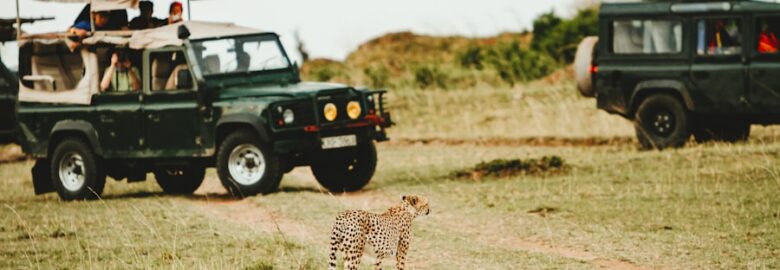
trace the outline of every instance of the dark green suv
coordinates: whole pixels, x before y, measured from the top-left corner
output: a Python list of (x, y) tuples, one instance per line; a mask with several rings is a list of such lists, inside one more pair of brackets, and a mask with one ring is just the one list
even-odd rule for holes
[(778, 37), (780, 33), (780, 4), (754, 1), (733, 1), (729, 2), (641, 3), (608, 3), (600, 6), (599, 38), (587, 38), (581, 43), (575, 64), (580, 92), (585, 96), (596, 97), (598, 108), (634, 121), (638, 139), (643, 147), (659, 149), (684, 146), (692, 134), (698, 142), (714, 140), (733, 141), (745, 140), (749, 135), (751, 124), (780, 124), (780, 59)]
[[(241, 197), (271, 192), (278, 188), (282, 175), (298, 166), (310, 166), (317, 180), (331, 192), (359, 191), (372, 178), (378, 160), (374, 141), (387, 141), (385, 129), (391, 125), (390, 115), (384, 110), (383, 91), (375, 91), (334, 84), (301, 82), (296, 64), (289, 63), (287, 55), (276, 34), (228, 24), (186, 22), (154, 29), (127, 33), (98, 33), (75, 44), (63, 38), (31, 38), (20, 42), (20, 103), (19, 116), (23, 150), (38, 159), (32, 171), (36, 194), (55, 191), (65, 200), (97, 198), (103, 189), (106, 175), (118, 180), (143, 181), (150, 171), (166, 193), (191, 194), (202, 184), (206, 167), (216, 167), (221, 182), (234, 196)], [(101, 81), (111, 72), (112, 58), (121, 47), (123, 52), (120, 62), (127, 58), (136, 69), (142, 86), (135, 91), (100, 91)]]

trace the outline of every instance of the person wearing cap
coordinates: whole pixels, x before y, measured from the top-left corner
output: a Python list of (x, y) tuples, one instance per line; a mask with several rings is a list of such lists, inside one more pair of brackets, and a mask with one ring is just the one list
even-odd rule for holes
[[(88, 19), (86, 20), (80, 20), (73, 25), (68, 31), (69, 34), (75, 35), (83, 38), (87, 36), (90, 31), (91, 33), (92, 27), (91, 23)], [(107, 12), (93, 12), (92, 16), (94, 20), (95, 31), (106, 30), (113, 30), (109, 28), (109, 17)]]
[(174, 2), (170, 4), (169, 11), (169, 16), (167, 20), (168, 25), (180, 22), (183, 20), (183, 6), (181, 2), (175, 1)]

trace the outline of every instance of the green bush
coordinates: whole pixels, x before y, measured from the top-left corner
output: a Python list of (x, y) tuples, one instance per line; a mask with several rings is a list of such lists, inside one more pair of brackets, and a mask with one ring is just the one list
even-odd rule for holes
[(372, 66), (364, 69), (364, 73), (367, 78), (369, 86), (373, 88), (382, 88), (391, 87), (389, 80), (390, 76), (389, 71), (385, 66), (379, 65), (381, 66)]
[(551, 173), (557, 173), (565, 171), (568, 167), (560, 156), (545, 156), (539, 159), (498, 159), (486, 162), (482, 162), (470, 169), (455, 171), (454, 174), (457, 177), (482, 177), (486, 176), (503, 177), (518, 175), (543, 175)]
[(482, 60), (483, 48), (475, 44), (471, 44), (463, 51), (458, 53), (457, 56), (460, 66), (467, 68), (474, 68), (478, 70), (483, 70), (483, 65)]
[(543, 52), (552, 57), (557, 61), (563, 63), (571, 63), (574, 59), (577, 45), (586, 36), (597, 35), (598, 31), (598, 10), (594, 8), (580, 9), (574, 18), (564, 20), (557, 17), (553, 12), (545, 13), (534, 20), (534, 36), (531, 44), (531, 48)]
[(311, 78), (316, 81), (329, 81), (335, 77), (339, 75), (339, 73), (329, 67), (326, 66), (324, 67), (317, 68), (311, 72)]
[(550, 56), (531, 49), (522, 48), (519, 42), (514, 41), (507, 43), (499, 43), (486, 52), (484, 59), (486, 65), (491, 66), (498, 74), (501, 79), (508, 84), (513, 85), (518, 82), (523, 82), (541, 78), (549, 74), (560, 66)]
[(448, 85), (449, 78), (447, 74), (439, 70), (438, 66), (432, 65), (423, 65), (415, 68), (414, 73), (414, 80), (417, 87), (424, 88), (434, 88), (447, 89)]

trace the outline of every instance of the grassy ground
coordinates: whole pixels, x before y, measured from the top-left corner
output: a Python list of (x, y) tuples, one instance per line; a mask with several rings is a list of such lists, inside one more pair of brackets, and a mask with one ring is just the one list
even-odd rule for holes
[[(32, 163), (26, 162), (0, 165), (0, 177), (5, 187), (0, 194), (0, 268), (69, 269), (161, 268), (178, 269), (322, 269), (325, 264), (330, 225), (338, 211), (353, 208), (380, 211), (396, 203), (403, 194), (423, 194), (431, 199), (432, 215), (416, 220), (410, 259), (411, 269), (474, 269), (561, 268), (570, 269), (625, 268), (724, 268), (772, 269), (780, 265), (780, 144), (755, 141), (737, 145), (699, 145), (676, 151), (637, 152), (632, 144), (603, 147), (547, 147), (448, 145), (380, 146), (380, 166), (373, 182), (361, 193), (335, 196), (321, 191), (306, 169), (298, 169), (284, 178), (281, 192), (239, 201), (227, 200), (212, 170), (197, 196), (186, 197), (164, 196), (152, 181), (132, 184), (109, 182), (102, 201), (62, 203), (53, 195), (33, 197), (28, 171)], [(528, 158), (554, 154), (562, 157), (573, 167), (568, 173), (554, 176), (519, 176), (501, 179), (453, 179), (451, 172), (493, 158)]]
[[(164, 196), (153, 180), (130, 184), (109, 180), (102, 201), (63, 203), (53, 194), (34, 196), (29, 171), (33, 163), (13, 157), (0, 162), (0, 269), (322, 269), (326, 263), (330, 227), (338, 211), (360, 208), (379, 212), (399, 202), (401, 194), (418, 194), (430, 197), (432, 214), (416, 221), (409, 260), (411, 269), (676, 269), (705, 268), (738, 269), (780, 269), (780, 129), (755, 126), (749, 143), (692, 145), (680, 150), (637, 152), (630, 122), (594, 109), (594, 100), (580, 98), (566, 81), (562, 83), (537, 82), (508, 89), (432, 90), (396, 90), (389, 96), (397, 126), (390, 130), (393, 141), (379, 146), (380, 163), (375, 178), (363, 192), (337, 196), (323, 191), (305, 167), (286, 175), (279, 192), (238, 201), (228, 199), (213, 170), (208, 171), (206, 182), (194, 196)], [(557, 154), (571, 167), (563, 174), (472, 179), (455, 178), (452, 173), (492, 159), (535, 158)], [(523, 143), (530, 138), (563, 138), (558, 142)], [(587, 143), (600, 138), (620, 138), (608, 144)], [(17, 157), (18, 148), (5, 146), (0, 149)]]

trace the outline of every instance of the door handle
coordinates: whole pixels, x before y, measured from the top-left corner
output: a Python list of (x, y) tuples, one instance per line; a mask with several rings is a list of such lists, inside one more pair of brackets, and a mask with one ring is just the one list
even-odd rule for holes
[(150, 121), (155, 122), (159, 122), (160, 120), (159, 116), (156, 114), (151, 114), (151, 113), (147, 115), (147, 117)]
[(108, 115), (105, 115), (103, 114), (99, 116), (100, 121), (103, 123), (112, 123), (114, 122), (114, 118)]
[(703, 71), (695, 71), (694, 73), (693, 71), (694, 78), (699, 79), (708, 79), (709, 77), (709, 72)]

